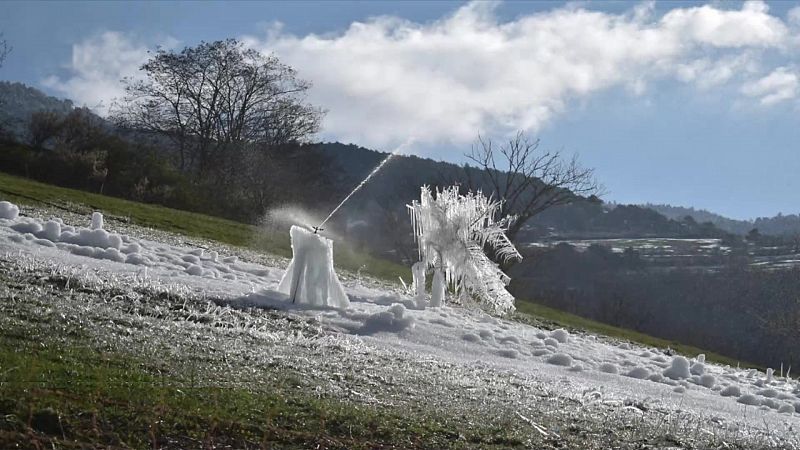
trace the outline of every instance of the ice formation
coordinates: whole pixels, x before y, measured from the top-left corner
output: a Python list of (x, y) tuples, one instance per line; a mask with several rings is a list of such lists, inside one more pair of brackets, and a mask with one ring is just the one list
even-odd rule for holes
[(104, 221), (102, 213), (98, 212), (94, 212), (92, 215), (91, 225), (91, 229), (95, 230), (102, 229), (104, 225)]
[(670, 368), (663, 371), (663, 375), (674, 380), (677, 380), (689, 378), (691, 376), (689, 368), (689, 361), (685, 357), (677, 356), (673, 358)]
[(445, 299), (446, 285), (445, 276), (443, 275), (441, 270), (435, 270), (433, 278), (432, 285), (431, 299), (430, 306), (434, 307), (438, 307), (443, 305)]
[(460, 195), (458, 185), (433, 192), (426, 186), (422, 186), (420, 200), (408, 205), (421, 261), (434, 270), (434, 289), (431, 302), (432, 307), (443, 299), (443, 292), (438, 292), (440, 287), (436, 285), (437, 276), (444, 277), (447, 284), (451, 285), (456, 293), (471, 293), (489, 310), (499, 315), (514, 311), (514, 298), (504, 289), (510, 280), (483, 252), (487, 246), (493, 249), (498, 258), (504, 261), (522, 258), (505, 234), (511, 218), (497, 219), (502, 202), (489, 199), (479, 192)]
[(334, 270), (332, 240), (298, 226), (291, 226), (290, 233), (293, 256), (279, 285), (278, 291), (289, 296), (293, 303), (340, 308), (348, 308), (349, 300)]
[(15, 205), (7, 201), (0, 201), (0, 219), (14, 220), (18, 217), (19, 213), (19, 208)]
[(426, 267), (424, 262), (420, 261), (412, 266), (413, 285), (415, 296), (415, 301), (418, 307), (425, 307), (426, 303)]

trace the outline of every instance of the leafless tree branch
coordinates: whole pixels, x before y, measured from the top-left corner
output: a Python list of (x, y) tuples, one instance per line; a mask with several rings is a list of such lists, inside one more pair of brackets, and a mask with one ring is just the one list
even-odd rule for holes
[(575, 156), (565, 160), (561, 152), (541, 151), (539, 140), (531, 140), (519, 131), (516, 135), (498, 148), (490, 139), (479, 136), (469, 152), (464, 156), (481, 171), (481, 177), (474, 177), (466, 170), (468, 187), (473, 190), (491, 190), (490, 195), (505, 201), (501, 213), (505, 215), (514, 215), (517, 219), (511, 226), (507, 234), (513, 240), (526, 221), (545, 210), (552, 207), (570, 203), (580, 197), (601, 196), (605, 189), (595, 180), (593, 169), (582, 167)]

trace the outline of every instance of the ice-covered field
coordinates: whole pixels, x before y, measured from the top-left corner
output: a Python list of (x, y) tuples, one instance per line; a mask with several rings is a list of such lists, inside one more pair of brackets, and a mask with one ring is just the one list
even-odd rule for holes
[[(442, 386), (492, 396), (485, 386), (477, 386), (467, 374), (479, 370), (504, 380), (501, 387), (492, 386), (498, 398), (512, 398), (506, 406), (518, 411), (521, 426), (530, 427), (533, 433), (557, 436), (560, 431), (545, 428), (532, 413), (525, 396), (508, 393), (542, 388), (576, 413), (599, 407), (620, 416), (630, 415), (652, 431), (675, 417), (695, 426), (696, 440), (741, 441), (776, 448), (799, 448), (797, 431), (800, 426), (800, 384), (792, 378), (706, 363), (700, 354), (688, 359), (662, 351), (582, 333), (541, 329), (523, 323), (495, 318), (479, 311), (453, 307), (418, 309), (412, 298), (396, 288), (385, 287), (366, 279), (342, 277), (350, 303), (347, 309), (321, 309), (296, 306), (276, 290), (285, 268), (265, 266), (242, 260), (232, 248), (214, 251), (132, 237), (114, 232), (114, 225), (102, 224), (102, 216), (86, 217), (84, 226), (66, 225), (63, 220), (19, 217), (15, 206), (0, 202), (0, 253), (12, 258), (27, 259), (62, 268), (70, 268), (75, 277), (104, 277), (132, 285), (147, 280), (200, 293), (235, 311), (247, 311), (252, 307), (282, 310), (281, 314), (319, 322), (325, 331), (326, 346), (331, 342), (369, 354), (391, 355), (404, 364), (386, 365), (396, 372), (398, 380), (412, 380), (420, 364), (433, 367), (442, 367)], [(492, 402), (491, 398), (474, 401)]]

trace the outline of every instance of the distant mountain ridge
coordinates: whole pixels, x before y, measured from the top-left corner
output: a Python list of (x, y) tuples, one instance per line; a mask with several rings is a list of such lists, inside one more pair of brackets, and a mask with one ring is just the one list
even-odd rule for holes
[(673, 220), (681, 220), (687, 216), (691, 217), (698, 223), (710, 222), (719, 228), (728, 232), (741, 235), (747, 234), (751, 230), (755, 228), (762, 234), (774, 235), (800, 234), (800, 215), (796, 214), (784, 215), (780, 213), (772, 217), (761, 217), (754, 220), (741, 220), (733, 219), (702, 209), (696, 209), (692, 207), (685, 207), (662, 204), (652, 204), (648, 203), (640, 206), (651, 209)]
[[(605, 204), (596, 199), (581, 199), (571, 204), (552, 208), (533, 218), (520, 234), (520, 239), (533, 240), (548, 236), (625, 237), (720, 237), (723, 232), (715, 227), (683, 222), (684, 214), (673, 220), (649, 208), (632, 205)], [(381, 223), (387, 234), (406, 226), (408, 221), (405, 205), (418, 197), (420, 185), (446, 185), (463, 182), (467, 179), (480, 180), (481, 169), (413, 156), (397, 156), (345, 206), (339, 216), (348, 229), (359, 223), (371, 223), (374, 229), (381, 228), (375, 225)], [(332, 143), (309, 144), (331, 167), (326, 174), (331, 177), (336, 192), (324, 192), (325, 196), (337, 202), (389, 155), (352, 144)], [(65, 115), (75, 108), (71, 101), (58, 99), (19, 83), (0, 82), (0, 124), (11, 130), (17, 139), (23, 142), (27, 141), (27, 125), (32, 114), (38, 111), (50, 111)], [(144, 142), (153, 147), (163, 148), (164, 143), (158, 137), (127, 130), (114, 130), (123, 139)], [(487, 192), (491, 191), (491, 185), (477, 186)]]
[(27, 124), (32, 114), (41, 111), (48, 111), (63, 115), (67, 115), (74, 107), (72, 100), (60, 99), (46, 94), (37, 89), (18, 82), (0, 81), (0, 126), (18, 139), (24, 140), (27, 135)]

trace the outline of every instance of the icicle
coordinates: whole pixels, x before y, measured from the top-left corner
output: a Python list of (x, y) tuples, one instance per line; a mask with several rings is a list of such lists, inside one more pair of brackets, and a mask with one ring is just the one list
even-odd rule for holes
[(437, 269), (434, 273), (432, 285), (432, 289), (430, 307), (439, 307), (443, 305), (445, 296), (445, 292), (446, 286), (445, 279), (441, 271)]
[(427, 268), (424, 262), (420, 261), (412, 265), (413, 284), (415, 295), (415, 302), (418, 307), (423, 308), (426, 306), (426, 270)]

